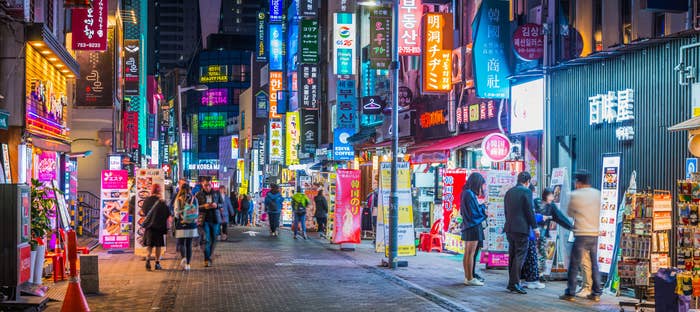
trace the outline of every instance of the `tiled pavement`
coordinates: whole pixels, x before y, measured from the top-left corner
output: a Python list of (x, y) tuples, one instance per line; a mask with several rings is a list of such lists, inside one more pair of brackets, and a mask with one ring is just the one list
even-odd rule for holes
[[(573, 303), (560, 301), (556, 297), (563, 292), (563, 282), (549, 282), (545, 290), (533, 290), (527, 295), (514, 295), (505, 291), (506, 271), (486, 270), (483, 275), (487, 280), (486, 287), (466, 287), (462, 285), (461, 257), (435, 253), (406, 258), (410, 266), (392, 271), (378, 267), (382, 255), (373, 253), (368, 242), (358, 246), (355, 251), (345, 252), (312, 234), (313, 239), (294, 241), (285, 230), (279, 238), (270, 238), (264, 228), (237, 228), (230, 231), (229, 242), (219, 243), (212, 268), (203, 268), (201, 252), (195, 252), (192, 271), (184, 272), (178, 269), (174, 254), (166, 253), (165, 270), (157, 272), (145, 272), (143, 261), (131, 254), (108, 254), (100, 252), (101, 295), (87, 296), (92, 311), (433, 311), (454, 310), (479, 311), (619, 311), (616, 305), (619, 298), (606, 296), (597, 304), (583, 300)], [(60, 311), (61, 302), (52, 302), (47, 311)], [(241, 232), (253, 230), (258, 235), (252, 236)]]

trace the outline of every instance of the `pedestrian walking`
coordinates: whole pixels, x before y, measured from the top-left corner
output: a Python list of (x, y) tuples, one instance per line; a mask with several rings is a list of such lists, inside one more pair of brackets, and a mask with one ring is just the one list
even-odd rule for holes
[(237, 191), (232, 191), (230, 197), (230, 201), (232, 205), (234, 213), (230, 216), (232, 220), (230, 222), (234, 225), (238, 225), (239, 223), (238, 221), (240, 217), (239, 201), (239, 197)]
[(265, 197), (264, 205), (269, 218), (270, 234), (271, 236), (276, 237), (278, 236), (278, 229), (280, 220), (280, 216), (283, 203), (284, 200), (280, 193), (279, 185), (273, 183), (270, 190)]
[(324, 193), (323, 189), (319, 189), (317, 194), (314, 198), (315, 207), (315, 211), (314, 216), (316, 219), (320, 236), (324, 238), (326, 237), (327, 218), (328, 212), (328, 203)]
[(524, 264), (528, 248), (530, 230), (536, 228), (536, 223), (533, 208), (533, 197), (532, 192), (528, 189), (531, 179), (531, 175), (527, 172), (522, 172), (518, 174), (517, 181), (518, 184), (506, 192), (504, 200), (505, 210), (505, 222), (504, 231), (506, 234), (509, 245), (509, 280), (507, 289), (514, 293), (524, 294), (528, 293), (522, 287), (520, 283), (522, 268)]
[(199, 236), (197, 229), (197, 221), (199, 214), (198, 203), (195, 197), (191, 192), (191, 187), (187, 184), (180, 185), (180, 187), (175, 199), (174, 207), (175, 225), (175, 236), (177, 240), (177, 245), (182, 259), (180, 265), (185, 271), (189, 271), (191, 267), (192, 249), (193, 239)]
[[(521, 276), (525, 281), (522, 285), (523, 287), (531, 289), (542, 289), (546, 287), (544, 284), (539, 281), (539, 272), (545, 266), (540, 266), (538, 254), (538, 246), (537, 241), (541, 236), (540, 227), (544, 222), (544, 216), (536, 211), (536, 203), (541, 200), (538, 198), (533, 200), (533, 211), (538, 227), (530, 230), (528, 241), (528, 248), (524, 264), (522, 269)], [(536, 190), (534, 185), (530, 184), (529, 188), (533, 195)]]
[(238, 196), (238, 201), (237, 205), (236, 218), (237, 218), (236, 223), (241, 226), (245, 226), (245, 221), (247, 217), (247, 205), (244, 209), (242, 202), (244, 195), (242, 194)]
[(216, 240), (218, 234), (221, 221), (220, 209), (224, 204), (219, 192), (212, 189), (211, 183), (211, 179), (205, 179), (202, 183), (202, 190), (196, 194), (199, 207), (200, 216), (204, 234), (205, 247), (204, 249), (205, 267), (209, 267), (213, 264), (212, 260), (212, 256), (215, 250)]
[(248, 195), (241, 195), (240, 198), (241, 198), (239, 206), (242, 218), (241, 219), (241, 226), (247, 226), (249, 221), (248, 221), (250, 205), (250, 201)]
[(591, 292), (586, 298), (595, 301), (599, 301), (601, 293), (600, 280), (597, 259), (597, 242), (599, 231), (600, 203), (601, 195), (600, 191), (590, 186), (590, 181), (591, 177), (589, 172), (582, 170), (574, 173), (575, 185), (575, 189), (571, 194), (567, 214), (574, 219), (574, 242), (571, 253), (568, 271), (568, 284), (564, 294), (559, 298), (563, 300), (574, 301), (576, 287), (577, 277), (581, 263), (583, 254), (589, 254), (591, 262)]
[(234, 215), (234, 211), (229, 195), (228, 197), (227, 191), (225, 186), (220, 186), (219, 189), (220, 197), (223, 199), (224, 203), (223, 207), (219, 208), (221, 216), (221, 233), (220, 238), (223, 242), (227, 240), (228, 232), (228, 228), (230, 216)]
[(298, 188), (296, 193), (292, 197), (293, 222), (294, 234), (293, 238), (296, 239), (298, 238), (298, 233), (301, 232), (301, 236), (305, 239), (307, 239), (306, 232), (306, 211), (308, 206), (310, 202), (307, 196)]
[(482, 223), (486, 221), (486, 204), (478, 197), (484, 197), (485, 193), (485, 178), (480, 174), (475, 172), (470, 174), (462, 191), (460, 201), (460, 215), (462, 219), (461, 232), (461, 238), (465, 243), (465, 249), (463, 258), (464, 280), (464, 284), (468, 286), (483, 286), (484, 282), (482, 278), (475, 273), (478, 251), (483, 245), (484, 236)]
[(254, 214), (255, 208), (256, 205), (254, 200), (252, 199), (250, 195), (246, 195), (246, 198), (248, 202), (248, 219), (247, 226), (255, 226)]
[(167, 232), (169, 219), (171, 215), (168, 207), (161, 196), (163, 196), (160, 184), (153, 184), (151, 191), (151, 196), (145, 199), (142, 208), (142, 213), (146, 216), (143, 225), (145, 230), (144, 239), (144, 244), (147, 248), (146, 269), (151, 271), (151, 259), (153, 250), (155, 247), (155, 270), (161, 270), (162, 268), (160, 263), (162, 246), (165, 246), (165, 239), (164, 237)]

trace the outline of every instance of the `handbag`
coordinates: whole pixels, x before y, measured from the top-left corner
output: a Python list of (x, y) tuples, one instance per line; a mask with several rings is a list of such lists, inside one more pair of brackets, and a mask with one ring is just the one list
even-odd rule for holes
[(183, 222), (186, 223), (192, 223), (196, 222), (199, 216), (199, 212), (197, 206), (193, 204), (193, 199), (195, 198), (193, 198), (189, 201), (190, 202), (185, 204), (184, 210), (182, 216)]

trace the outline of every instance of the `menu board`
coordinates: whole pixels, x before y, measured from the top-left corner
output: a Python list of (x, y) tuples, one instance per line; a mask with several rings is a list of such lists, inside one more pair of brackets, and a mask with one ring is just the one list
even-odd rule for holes
[(616, 242), (617, 220), (618, 214), (620, 170), (621, 157), (618, 153), (611, 155), (604, 155), (603, 158), (601, 189), (601, 205), (599, 225), (598, 250), (597, 253), (598, 257), (599, 271), (602, 273), (609, 273), (613, 259)]
[[(569, 253), (566, 252), (566, 245), (564, 239), (568, 238), (568, 230), (558, 226), (556, 222), (551, 222), (548, 229), (549, 235), (545, 242), (545, 248), (546, 252), (545, 259), (545, 266), (543, 270), (545, 275), (550, 275), (554, 266), (555, 256), (557, 259), (557, 271), (566, 270), (565, 264), (568, 258)], [(552, 189), (554, 197), (554, 204), (563, 212), (567, 210), (570, 186), (567, 168), (553, 168), (550, 183), (550, 188)]]
[(143, 211), (143, 202), (151, 195), (151, 191), (154, 184), (160, 184), (162, 190), (164, 186), (164, 173), (162, 169), (151, 169), (141, 168), (136, 170), (136, 203), (135, 212), (137, 216), (135, 219), (135, 248), (134, 253), (138, 256), (146, 256), (146, 248), (144, 245), (144, 238), (145, 230), (142, 226), (143, 222), (145, 221), (146, 215)]
[[(517, 180), (515, 174), (508, 171), (490, 171), (485, 175), (487, 186), (487, 200), (488, 204), (487, 211), (487, 222), (488, 226), (486, 236), (485, 248), (490, 254), (495, 253), (504, 253), (508, 251), (508, 243), (503, 229), (505, 224), (505, 215), (504, 198), (507, 191), (516, 185)], [(492, 266), (499, 266), (504, 265), (502, 257), (495, 256), (488, 256), (493, 260), (487, 260), (487, 265)]]
[(653, 231), (672, 230), (672, 203), (671, 196), (670, 192), (664, 191), (659, 192), (655, 192), (653, 196), (654, 201), (653, 204)]
[(130, 240), (131, 223), (129, 221), (129, 209), (128, 172), (125, 170), (103, 170), (101, 174), (100, 209), (100, 241), (104, 249), (124, 249), (129, 248)]

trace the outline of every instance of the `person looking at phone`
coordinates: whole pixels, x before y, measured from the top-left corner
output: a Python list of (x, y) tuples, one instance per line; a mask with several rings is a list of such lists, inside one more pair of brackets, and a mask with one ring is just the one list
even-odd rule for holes
[(206, 178), (202, 183), (202, 189), (197, 193), (196, 197), (199, 204), (200, 219), (203, 219), (201, 223), (203, 228), (205, 244), (204, 253), (205, 263), (205, 267), (208, 267), (212, 265), (212, 256), (215, 249), (216, 239), (219, 233), (219, 229), (221, 221), (221, 216), (219, 212), (219, 208), (224, 206), (223, 201), (218, 191), (214, 191), (211, 184), (211, 178)]

